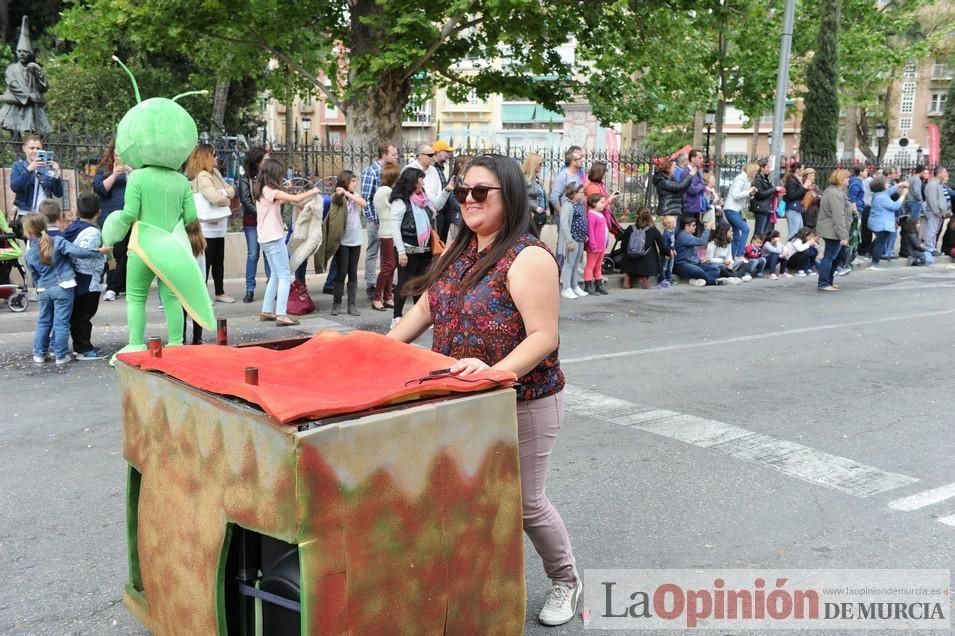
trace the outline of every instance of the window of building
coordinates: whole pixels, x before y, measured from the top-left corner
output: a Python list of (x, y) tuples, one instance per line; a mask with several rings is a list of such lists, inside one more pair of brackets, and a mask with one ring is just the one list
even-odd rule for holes
[(943, 92), (936, 92), (931, 94), (931, 96), (928, 114), (931, 115), (940, 115), (944, 114), (945, 107), (947, 98), (947, 94)]
[(905, 136), (909, 133), (912, 127), (912, 117), (902, 117), (899, 121), (899, 128), (902, 135)]
[(915, 82), (907, 82), (902, 84), (901, 109), (901, 114), (911, 114), (914, 112), (915, 96)]
[(952, 69), (946, 64), (940, 61), (937, 61), (933, 63), (931, 75), (932, 79), (953, 79), (953, 74)]
[(917, 65), (915, 61), (909, 61), (905, 66), (903, 74), (903, 78), (915, 78), (917, 71)]

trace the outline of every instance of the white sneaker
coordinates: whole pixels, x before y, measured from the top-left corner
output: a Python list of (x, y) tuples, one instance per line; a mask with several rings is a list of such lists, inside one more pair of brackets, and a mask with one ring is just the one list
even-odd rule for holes
[(782, 276), (784, 278), (791, 278), (795, 277), (791, 274), (787, 272), (785, 273), (783, 273)]
[(881, 267), (877, 265), (873, 265), (867, 268), (867, 269), (871, 271), (885, 271), (885, 268)]
[(577, 294), (570, 288), (566, 288), (561, 292), (561, 296), (566, 299), (578, 299)]
[(400, 323), (401, 319), (401, 317), (397, 317), (392, 319), (390, 328), (393, 329)]
[(575, 286), (577, 287), (573, 288), (573, 292), (579, 297), (585, 297), (591, 295), (578, 286)]
[(706, 286), (706, 281), (703, 279), (690, 279), (688, 284), (691, 286), (698, 287)]
[(751, 275), (747, 273), (742, 276), (741, 279), (744, 282), (750, 282), (752, 279), (752, 275)]
[(774, 273), (773, 273), (769, 275), (769, 279), (772, 280), (778, 280), (779, 277)]
[(576, 614), (576, 610), (582, 588), (582, 581), (578, 578), (576, 584), (572, 585), (560, 582), (554, 583), (538, 616), (538, 621), (544, 626), (558, 626), (570, 622)]
[(737, 285), (743, 282), (739, 279), (741, 278), (733, 277), (728, 277), (724, 279), (722, 280), (724, 280), (729, 284), (733, 285)]
[(108, 302), (115, 301), (117, 296), (116, 292), (112, 290), (107, 290), (103, 296), (103, 300)]
[(802, 270), (800, 270), (794, 275), (797, 277), (806, 277), (806, 272)]

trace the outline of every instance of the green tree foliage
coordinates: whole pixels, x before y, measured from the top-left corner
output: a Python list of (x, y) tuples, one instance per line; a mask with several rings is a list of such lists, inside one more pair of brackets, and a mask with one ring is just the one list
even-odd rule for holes
[(941, 160), (948, 165), (955, 165), (955, 80), (950, 85), (947, 95), (944, 114), (940, 126), (941, 137), (940, 142)]
[(801, 129), (800, 148), (802, 156), (816, 159), (835, 159), (840, 114), (838, 97), (839, 75), (838, 43), (840, 0), (821, 0), (821, 13), (815, 51), (807, 71), (806, 82), (805, 111)]

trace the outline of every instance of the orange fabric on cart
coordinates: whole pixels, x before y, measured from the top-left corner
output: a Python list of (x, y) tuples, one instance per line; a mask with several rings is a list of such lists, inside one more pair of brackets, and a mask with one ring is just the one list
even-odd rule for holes
[[(420, 383), (414, 380), (426, 377), (430, 372), (451, 367), (454, 359), (371, 332), (355, 331), (347, 335), (326, 331), (317, 334), (301, 345), (287, 350), (274, 350), (256, 346), (238, 348), (214, 345), (201, 345), (163, 348), (161, 358), (152, 358), (149, 351), (122, 354), (116, 357), (123, 362), (144, 370), (158, 371), (208, 392), (237, 397), (258, 405), (275, 420), (284, 424), (303, 419), (313, 419), (362, 411), (380, 406), (426, 397), (481, 391), (516, 383), (516, 375), (505, 371), (488, 371), (461, 379), (451, 376), (443, 376)], [(258, 386), (245, 383), (246, 367), (258, 368)]]

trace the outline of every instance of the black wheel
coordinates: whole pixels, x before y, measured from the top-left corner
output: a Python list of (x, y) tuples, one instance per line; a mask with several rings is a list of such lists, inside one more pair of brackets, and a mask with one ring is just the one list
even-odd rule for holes
[(23, 312), (29, 307), (29, 298), (27, 292), (21, 292), (10, 297), (7, 302), (8, 303), (8, 307), (12, 312), (19, 313)]
[(601, 269), (603, 275), (612, 275), (615, 271), (615, 264), (613, 258), (609, 255), (604, 255), (602, 260)]

